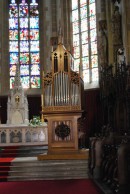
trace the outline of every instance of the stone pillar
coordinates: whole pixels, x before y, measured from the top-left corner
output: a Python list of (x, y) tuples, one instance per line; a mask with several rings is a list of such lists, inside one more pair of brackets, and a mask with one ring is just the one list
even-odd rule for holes
[(2, 0), (0, 2), (0, 30), (1, 28), (0, 33), (0, 94), (6, 95), (7, 93), (8, 95), (9, 85), (9, 57), (8, 53), (9, 45), (8, 26), (8, 1)]

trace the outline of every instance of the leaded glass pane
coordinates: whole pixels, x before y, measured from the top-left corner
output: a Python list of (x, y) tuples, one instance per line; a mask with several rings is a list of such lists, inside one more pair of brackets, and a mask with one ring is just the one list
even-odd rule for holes
[(39, 15), (38, 6), (39, 5), (31, 5), (30, 8), (30, 17), (37, 17)]
[(39, 30), (37, 29), (31, 29), (30, 32), (30, 40), (39, 40)]
[(26, 29), (21, 29), (20, 32), (20, 40), (28, 40), (29, 36), (28, 30)]
[(18, 62), (18, 53), (10, 53), (10, 64), (17, 64)]
[(22, 76), (27, 75), (25, 76), (29, 75), (29, 65), (20, 65), (20, 73)]
[(18, 9), (17, 4), (10, 4), (9, 9), (9, 17), (18, 17)]
[(36, 65), (31, 65), (31, 75), (40, 75), (40, 67), (37, 63)]
[(96, 13), (95, 3), (93, 3), (89, 5), (89, 14), (90, 16), (94, 16)]
[(40, 63), (39, 53), (31, 53), (31, 64), (38, 63)]
[(80, 59), (75, 59), (74, 62), (74, 71), (78, 72), (79, 70), (80, 63)]
[(18, 19), (16, 18), (10, 18), (9, 21), (9, 29), (18, 29)]
[(79, 33), (79, 22), (77, 21), (73, 23), (73, 34), (75, 34)]
[(29, 64), (29, 53), (20, 53), (20, 64)]
[[(73, 32), (73, 36), (74, 60), (74, 70), (80, 69), (78, 68), (80, 63), (81, 64), (83, 69), (83, 76), (84, 82), (89, 82), (94, 80), (93, 76), (92, 78), (92, 73), (94, 72), (95, 76), (97, 74), (95, 73), (98, 68), (97, 48), (97, 40), (96, 21), (96, 7), (95, 0), (79, 0), (77, 5), (76, 6), (75, 11), (76, 12), (72, 11), (72, 18)], [(75, 0), (73, 0), (72, 3), (72, 9), (74, 9), (75, 4)], [(94, 70), (92, 71), (92, 68), (96, 69)], [(94, 78), (96, 79), (98, 80), (98, 78)], [(81, 45), (78, 44), (81, 43)], [(76, 21), (75, 23), (73, 22)]]
[(80, 18), (83, 19), (87, 17), (87, 6), (83, 6), (85, 7), (80, 8), (80, 13), (81, 11)]
[(91, 54), (93, 55), (97, 54), (97, 41), (93, 42), (91, 44)]
[(25, 4), (20, 4), (19, 9), (19, 17), (28, 17), (28, 6), (25, 2)]
[(25, 88), (29, 88), (30, 78), (29, 76), (21, 76), (22, 87)]
[(83, 70), (84, 70), (89, 68), (89, 57), (83, 57), (82, 60), (82, 64)]
[(78, 16), (78, 9), (73, 11), (72, 12), (72, 22), (74, 22), (78, 20), (79, 19)]
[(98, 68), (93, 68), (92, 71), (92, 81), (98, 81), (99, 77)]
[(88, 0), (80, 0), (80, 7), (82, 7), (86, 5), (86, 1)]
[(91, 39), (90, 37), (91, 40), (92, 41), (90, 42), (95, 41), (97, 40), (97, 36), (96, 29), (94, 29), (90, 31), (90, 35)]
[(75, 9), (79, 8), (78, 7), (78, 0), (72, 0), (72, 10)]
[(14, 77), (10, 77), (10, 88), (12, 89), (14, 86)]
[(79, 47), (74, 47), (74, 58), (79, 58), (80, 54), (80, 52)]
[(18, 52), (18, 41), (10, 41), (9, 44), (9, 51), (12, 52)]
[(9, 30), (9, 40), (18, 40), (18, 30)]
[(82, 19), (81, 22), (81, 33), (83, 31), (87, 31), (88, 29), (87, 20), (86, 19)]
[(95, 3), (95, 0), (89, 0), (90, 5), (91, 3)]
[(81, 34), (81, 40), (82, 44), (84, 44), (88, 43), (88, 32), (84, 32), (82, 33)]
[(16, 65), (15, 64), (11, 64), (10, 67), (10, 76), (15, 76), (16, 72)]
[(39, 18), (30, 18), (30, 28), (32, 29), (39, 28)]
[(32, 76), (31, 79), (31, 87), (34, 88), (40, 88), (40, 77), (38, 76)]
[(20, 18), (19, 22), (20, 20), (20, 28), (28, 28), (28, 18)]
[(91, 16), (90, 19), (90, 29), (96, 28), (96, 16)]
[(29, 42), (27, 41), (20, 41), (20, 52), (29, 52)]
[(91, 70), (87, 69), (83, 71), (83, 78), (84, 82), (88, 83), (89, 81), (89, 71)]
[(84, 56), (88, 56), (88, 52), (89, 54), (88, 49), (88, 44), (84, 44), (86, 45), (82, 45), (82, 54), (83, 58)]
[(97, 67), (98, 67), (98, 59), (97, 55), (93, 55), (92, 57), (91, 55), (91, 62), (92, 68)]
[(73, 46), (76, 47), (74, 46), (79, 46), (79, 34), (75, 34), (77, 35), (73, 35)]
[[(10, 60), (10, 88), (14, 87), (13, 86), (14, 79), (16, 68), (16, 64), (20, 64), (20, 70), (21, 80), (23, 88), (40, 88), (40, 67), (39, 46), (39, 13), (37, 0), (29, 0), (31, 1), (21, 0), (20, 4), (15, 2), (19, 2), (14, 0), (10, 0), (9, 9), (9, 48), (10, 54), (9, 52)], [(33, 87), (33, 79), (38, 81), (38, 86), (36, 83)], [(32, 77), (29, 76), (32, 75), (36, 75)], [(30, 2), (30, 4), (27, 3)]]
[(30, 41), (30, 50), (31, 52), (35, 52), (36, 50), (36, 52), (39, 51), (39, 41)]

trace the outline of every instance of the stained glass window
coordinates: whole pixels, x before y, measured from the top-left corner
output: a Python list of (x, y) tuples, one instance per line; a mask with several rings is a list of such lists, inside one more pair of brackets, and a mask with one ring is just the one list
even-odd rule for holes
[(10, 66), (9, 64), (10, 72), (10, 88), (13, 88), (14, 84), (14, 79), (16, 72), (16, 65), (19, 64), (20, 68), (20, 74), (23, 88), (40, 88), (40, 56), (39, 51), (40, 53), (39, 42), (39, 6), (37, 0), (10, 0), (9, 7), (9, 58)]
[(99, 82), (98, 81), (99, 77), (98, 72), (98, 65), (97, 46), (97, 38), (96, 19), (96, 5), (95, 0), (72, 0), (72, 22), (73, 42), (73, 55), (75, 60), (74, 61), (74, 70), (77, 71), (79, 70), (79, 65), (83, 66), (82, 67), (83, 73), (83, 79), (85, 83)]

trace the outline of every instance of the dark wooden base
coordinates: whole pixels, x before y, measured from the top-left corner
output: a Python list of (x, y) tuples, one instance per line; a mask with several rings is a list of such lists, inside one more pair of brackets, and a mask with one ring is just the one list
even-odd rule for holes
[(89, 157), (89, 150), (87, 149), (83, 150), (81, 150), (74, 152), (70, 152), (72, 151), (64, 153), (62, 152), (56, 153), (58, 152), (54, 153), (41, 154), (37, 156), (38, 160), (48, 160), (46, 159), (51, 160), (58, 160), (62, 159), (60, 160), (65, 159), (69, 160), (72, 159), (88, 159)]

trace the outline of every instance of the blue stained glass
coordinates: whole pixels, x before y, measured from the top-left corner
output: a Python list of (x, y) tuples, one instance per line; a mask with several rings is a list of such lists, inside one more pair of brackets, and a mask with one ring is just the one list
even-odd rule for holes
[(29, 86), (30, 81), (30, 77), (28, 76), (21, 76), (22, 87), (25, 88), (29, 88), (30, 84)]
[(29, 75), (29, 65), (20, 65), (20, 73), (22, 76), (24, 75), (28, 76), (26, 75)]
[(13, 4), (9, 6), (9, 16), (10, 18), (14, 17), (18, 17), (18, 6), (17, 8), (16, 4)]
[(31, 52), (35, 52), (39, 51), (39, 41), (30, 41), (30, 50)]
[(19, 6), (19, 16), (22, 17), (28, 17), (28, 5), (27, 4), (23, 4)]
[(18, 29), (18, 19), (16, 18), (10, 18), (9, 21), (9, 29)]
[(40, 75), (40, 68), (39, 64), (33, 64), (35, 65), (31, 65), (31, 75)]
[(82, 19), (87, 17), (87, 6), (83, 6), (85, 7), (80, 8), (80, 12), (81, 12), (80, 18)]
[(12, 52), (18, 52), (18, 41), (10, 41), (9, 44), (9, 51)]
[(39, 28), (39, 18), (30, 18), (30, 28), (32, 29)]
[[(11, 2), (9, 5), (9, 43), (10, 71), (10, 88), (13, 88), (14, 84), (14, 80), (16, 72), (16, 64), (20, 63), (20, 70), (21, 80), (23, 88), (40, 88), (40, 67), (39, 46), (39, 16), (38, 3), (34, 0), (30, 1), (22, 0), (21, 1), (20, 5), (18, 2), (17, 5), (15, 0), (11, 0)], [(30, 5), (26, 3), (26, 2), (30, 2)]]
[(24, 29), (22, 28), (28, 28), (28, 18), (20, 18), (20, 28)]
[(31, 53), (31, 64), (38, 63), (40, 63), (39, 54), (40, 53)]
[(14, 65), (10, 65), (10, 76), (15, 76), (16, 72), (16, 65), (12, 64)]
[(20, 41), (20, 52), (28, 52), (29, 50), (29, 42), (27, 41)]
[(72, 22), (74, 22), (78, 20), (79, 19), (78, 16), (78, 9), (73, 11), (72, 12)]
[(78, 0), (72, 0), (72, 10), (75, 9), (79, 8), (78, 7)]
[(15, 0), (11, 0), (11, 4), (15, 4), (16, 3)]
[(79, 33), (79, 21), (77, 21), (73, 23), (73, 34), (75, 34)]
[(18, 62), (18, 53), (10, 53), (10, 64), (17, 64)]
[(40, 88), (40, 77), (38, 76), (31, 76), (31, 88)]

